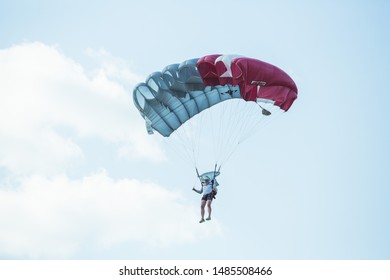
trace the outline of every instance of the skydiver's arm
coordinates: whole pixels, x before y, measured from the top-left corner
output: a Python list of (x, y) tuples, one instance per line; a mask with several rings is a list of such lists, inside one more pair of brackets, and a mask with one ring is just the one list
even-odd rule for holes
[(202, 188), (199, 190), (198, 190), (194, 187), (193, 186), (192, 190), (200, 194), (203, 192), (203, 185)]

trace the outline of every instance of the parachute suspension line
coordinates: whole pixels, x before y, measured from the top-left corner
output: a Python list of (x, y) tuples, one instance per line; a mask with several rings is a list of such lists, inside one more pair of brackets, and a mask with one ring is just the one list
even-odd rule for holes
[[(214, 106), (213, 111), (214, 112), (210, 112), (210, 115), (214, 115), (214, 117), (212, 117), (212, 128), (211, 126), (212, 131), (213, 143), (213, 147), (214, 161), (217, 162), (218, 160), (219, 151), (220, 151), (222, 143), (221, 140), (223, 132), (223, 129), (221, 124), (222, 118), (220, 110), (220, 108), (223, 104), (223, 100), (222, 102)], [(220, 96), (221, 89), (219, 88), (214, 89), (217, 91), (219, 96)]]
[[(232, 99), (222, 101), (218, 104), (207, 109), (203, 113), (195, 115), (192, 121), (187, 121), (171, 135), (177, 139), (176, 143), (170, 143), (170, 145), (182, 153), (177, 153), (183, 161), (189, 163), (196, 169), (200, 167), (205, 169), (205, 167), (198, 165), (203, 162), (209, 166), (210, 161), (214, 161), (216, 165), (220, 167), (228, 162), (241, 144), (257, 132), (264, 127), (259, 123), (269, 123), (269, 120), (280, 116), (280, 112), (285, 112), (271, 103), (259, 104), (256, 102), (249, 102), (239, 99)], [(272, 112), (272, 116), (262, 114), (263, 111)], [(223, 92), (221, 89), (217, 89), (219, 93)]]
[(226, 143), (227, 147), (226, 148), (227, 153), (221, 154), (225, 156), (223, 158), (221, 155), (221, 163), (223, 162), (225, 164), (227, 160), (231, 155), (237, 148), (240, 142), (240, 138), (247, 125), (250, 114), (252, 114), (248, 110), (247, 103), (241, 100), (237, 100), (237, 102), (231, 102), (229, 108), (229, 122), (228, 127), (229, 129), (228, 140)]
[[(246, 103), (239, 101), (242, 103), (236, 103), (232, 102), (229, 107), (225, 107), (232, 110), (230, 111), (225, 109), (225, 113), (230, 112), (223, 117), (226, 120), (228, 115), (230, 124), (228, 127), (230, 131), (235, 129), (234, 133), (229, 132), (230, 134), (230, 143), (226, 143), (226, 145), (230, 145), (227, 149), (228, 153), (225, 153), (226, 157), (220, 158), (220, 165), (224, 165), (231, 157), (235, 152), (240, 144), (244, 142), (258, 131), (261, 126), (258, 125), (262, 122), (270, 123), (269, 122), (270, 119), (275, 119), (269, 117), (270, 113), (267, 109), (257, 103)], [(268, 104), (273, 107), (273, 115), (279, 116), (282, 110), (275, 106)], [(264, 111), (269, 113), (263, 114)], [(261, 111), (258, 111), (260, 107)], [(236, 109), (239, 107), (239, 110)]]
[(199, 114), (195, 116), (194, 121), (188, 121), (184, 123), (181, 127), (174, 131), (170, 137), (171, 141), (166, 141), (172, 148), (177, 153), (175, 154), (180, 155), (182, 160), (187, 163), (189, 162), (193, 168), (194, 167), (198, 166), (198, 161), (200, 152), (201, 126), (202, 121), (199, 121), (199, 118), (202, 118), (203, 114)]
[(241, 143), (240, 141), (238, 144), (237, 142), (237, 144), (224, 159), (225, 160), (221, 161), (220, 166), (221, 167), (223, 163), (224, 166), (226, 162), (227, 162), (237, 149), (238, 147)]
[[(223, 101), (211, 107), (204, 111), (201, 122), (202, 126), (202, 131), (199, 133), (203, 135), (204, 147), (208, 147), (209, 151), (207, 154), (208, 159), (213, 158), (217, 163), (218, 157), (220, 152), (223, 147), (221, 139), (224, 139), (220, 136), (225, 132), (224, 128), (221, 124), (222, 120), (221, 111), (221, 105), (225, 102)], [(219, 96), (222, 90), (226, 90), (226, 87), (217, 87), (212, 90), (215, 94)], [(209, 160), (206, 161), (209, 162)]]
[[(189, 148), (192, 152), (191, 155), (193, 162), (194, 167), (197, 167), (198, 165), (200, 151), (201, 135), (201, 127), (203, 114), (198, 114), (200, 115), (196, 115), (193, 122), (188, 122), (188, 128), (189, 130), (186, 135), (187, 135), (189, 146)], [(200, 122), (199, 120), (200, 117)]]
[(195, 136), (196, 135), (198, 135), (196, 131), (194, 136), (193, 134), (190, 133), (192, 132), (197, 128), (196, 125), (196, 123), (188, 122), (188, 130), (190, 131), (186, 131), (187, 140), (188, 142), (186, 143), (190, 143), (189, 149), (191, 150), (191, 155), (190, 153), (192, 160), (193, 164), (196, 168), (199, 155), (199, 150), (196, 150), (196, 147), (200, 147), (198, 146), (200, 145), (196, 144), (197, 140)]
[(229, 108), (228, 112), (229, 116), (228, 120), (229, 120), (228, 126), (229, 128), (228, 133), (226, 137), (228, 141), (226, 143), (226, 149), (227, 153), (222, 153), (220, 160), (224, 162), (227, 154), (229, 151), (233, 151), (238, 144), (239, 143), (240, 131), (246, 120), (245, 115), (246, 111), (242, 108), (243, 104), (243, 100), (235, 100), (229, 104)]
[(231, 118), (231, 114), (229, 112), (229, 108), (230, 100), (221, 102), (215, 109), (215, 114), (217, 117), (218, 122), (213, 124), (213, 130), (216, 131), (215, 136), (215, 161), (217, 164), (220, 160), (221, 154), (227, 149), (227, 145), (229, 132), (231, 128), (228, 124), (230, 123), (229, 119)]
[(221, 157), (220, 162), (221, 160), (221, 165), (226, 163), (237, 149), (240, 143), (240, 139), (242, 135), (242, 131), (245, 131), (246, 127), (248, 124), (249, 117), (247, 117), (251, 115), (251, 112), (248, 112), (247, 104), (240, 100), (237, 102), (232, 102), (230, 105), (230, 113), (229, 111), (230, 118), (230, 122), (229, 127), (232, 132), (230, 132), (230, 138), (227, 144), (228, 145), (227, 152), (224, 157)]
[(264, 116), (259, 112), (259, 108), (252, 103), (250, 105), (251, 107), (249, 111), (248, 109), (248, 115), (246, 123), (241, 132), (240, 144), (246, 140), (247, 135), (251, 135), (254, 133), (256, 125), (261, 122), (264, 118)]
[(219, 130), (218, 133), (219, 137), (218, 138), (219, 142), (216, 150), (217, 154), (215, 158), (216, 163), (220, 162), (222, 156), (229, 148), (229, 142), (231, 134), (234, 129), (234, 125), (232, 125), (232, 120), (234, 120), (234, 115), (232, 112), (232, 106), (233, 100), (227, 100), (223, 101), (217, 109), (219, 124), (218, 122), (217, 126)]
[(218, 152), (218, 156), (216, 158), (216, 162), (220, 162), (222, 156), (224, 151), (228, 150), (229, 146), (229, 139), (230, 141), (229, 135), (231, 135), (233, 126), (231, 123), (233, 119), (232, 117), (232, 113), (231, 106), (232, 100), (228, 100), (221, 104), (221, 107), (219, 112), (220, 114), (220, 125), (219, 123), (220, 131), (220, 144)]
[(223, 145), (222, 146), (220, 150), (219, 159), (218, 157), (219, 161), (223, 155), (224, 151), (226, 151), (230, 149), (231, 143), (234, 138), (235, 132), (237, 125), (237, 120), (240, 117), (235, 114), (233, 106), (235, 102), (233, 100), (229, 100), (224, 103), (222, 108), (221, 109), (221, 122), (223, 122), (220, 127), (224, 127), (224, 132), (223, 136), (221, 140)]
[[(186, 134), (187, 138), (187, 143), (189, 143), (190, 156), (192, 160), (194, 166), (197, 166), (197, 152), (195, 149), (197, 146), (195, 144), (196, 139), (195, 138), (191, 133), (194, 129), (194, 125), (195, 126), (192, 122), (188, 122), (187, 120)], [(187, 130), (188, 127), (188, 132)]]
[[(166, 145), (170, 147), (173, 151), (174, 149), (175, 154), (179, 156), (180, 157), (182, 161), (188, 163), (189, 161), (192, 167), (194, 164), (194, 158), (191, 154), (191, 146), (190, 146), (188, 141), (185, 136), (186, 134), (186, 127), (184, 126), (178, 130), (174, 131), (170, 137), (169, 136), (170, 139), (165, 141), (170, 145)], [(192, 165), (191, 163), (192, 160)]]
[(239, 118), (234, 111), (234, 100), (228, 100), (221, 103), (219, 107), (217, 112), (219, 115), (219, 119), (218, 130), (219, 128), (218, 146), (216, 150), (218, 152), (215, 161), (220, 163), (225, 152), (225, 155), (232, 147), (232, 141), (234, 141), (235, 133), (237, 126), (237, 120)]
[[(252, 128), (244, 135), (243, 135), (241, 143), (245, 141), (251, 137), (256, 133), (259, 131), (263, 131), (269, 124), (271, 120), (274, 121), (280, 117), (284, 111), (278, 107), (276, 106), (270, 105), (267, 109), (263, 108), (266, 106), (261, 106), (260, 104), (256, 103), (258, 107), (262, 109), (262, 113), (264, 109), (265, 110), (271, 114), (262, 114), (260, 118), (254, 122), (253, 121)], [(272, 117), (269, 116), (272, 115)]]
[[(209, 153), (205, 152), (208, 149), (204, 149), (210, 146), (213, 142), (214, 136), (210, 134), (209, 130), (210, 125), (206, 125), (211, 122), (212, 114), (208, 111), (211, 109), (207, 109), (201, 114), (197, 114), (191, 122), (190, 126), (193, 133), (189, 142), (191, 142), (192, 150), (193, 150), (194, 166), (198, 167), (201, 162), (200, 162), (205, 156), (200, 157), (200, 155), (205, 155), (209, 158), (210, 157)], [(201, 148), (203, 149), (202, 152)]]
[(260, 119), (260, 122), (263, 118), (263, 115), (259, 112), (258, 107), (254, 105), (252, 101), (248, 105), (249, 108), (246, 111), (245, 123), (244, 123), (240, 132), (240, 136), (241, 136), (239, 141), (242, 142), (244, 135), (252, 133), (255, 126), (256, 120)]
[[(217, 122), (214, 127), (219, 130), (216, 136), (218, 140), (217, 145), (215, 151), (216, 151), (215, 160), (216, 163), (220, 162), (221, 157), (225, 151), (229, 148), (228, 144), (229, 140), (229, 136), (232, 128), (230, 124), (232, 119), (233, 119), (233, 115), (231, 109), (232, 99), (228, 100), (222, 100), (217, 109), (216, 107), (217, 118), (218, 122)], [(226, 99), (225, 94), (231, 94), (231, 85), (227, 85), (222, 87), (218, 88), (219, 95), (221, 99)]]
[(194, 127), (195, 133), (193, 137), (194, 139), (193, 145), (196, 153), (195, 155), (196, 161), (196, 166), (198, 166), (199, 156), (201, 152), (200, 150), (201, 146), (203, 130), (203, 124), (205, 116), (205, 114), (198, 114), (196, 117), (194, 124), (195, 128)]
[[(208, 142), (213, 144), (213, 157), (215, 160), (216, 156), (216, 153), (218, 146), (217, 147), (218, 143), (213, 139), (218, 139), (218, 135), (215, 130), (215, 123), (216, 121), (214, 117), (215, 113), (214, 115), (210, 109), (208, 110), (209, 120), (211, 124), (211, 135), (206, 136), (205, 140), (206, 139), (210, 141)], [(212, 139), (209, 139), (209, 137), (212, 137)], [(214, 109), (213, 107), (212, 109)]]
[(182, 147), (183, 145), (178, 139), (174, 139), (175, 136), (171, 134), (170, 139), (164, 137), (165, 148), (166, 147), (172, 152), (170, 153), (174, 153), (176, 157), (177, 156), (179, 160), (188, 164), (188, 157), (185, 149)]
[(221, 119), (219, 112), (219, 108), (221, 104), (217, 104), (219, 105), (216, 105), (213, 111), (215, 111), (209, 115), (211, 115), (212, 127), (211, 126), (212, 131), (213, 153), (213, 158), (216, 163), (218, 159), (219, 150), (221, 149), (221, 134), (222, 132), (220, 123)]

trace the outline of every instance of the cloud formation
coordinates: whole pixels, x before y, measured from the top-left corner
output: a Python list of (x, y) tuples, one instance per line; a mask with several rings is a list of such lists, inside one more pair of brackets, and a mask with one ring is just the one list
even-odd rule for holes
[[(147, 136), (142, 121), (132, 107), (132, 102), (129, 92), (137, 77), (119, 61), (115, 60), (105, 52), (100, 57), (104, 61), (101, 68), (95, 70), (92, 77), (88, 76), (81, 65), (63, 55), (57, 48), (38, 43), (30, 43), (12, 47), (8, 49), (0, 50), (0, 76), (2, 77), (0, 85), (0, 165), (17, 174), (56, 173), (63, 171), (70, 162), (83, 160), (84, 155), (79, 143), (80, 139), (96, 138), (118, 146), (118, 152), (121, 156), (142, 157), (154, 160), (160, 160), (165, 157), (154, 140)], [(119, 82), (113, 80), (114, 75), (123, 82), (127, 82), (130, 87), (126, 88)]]
[[(139, 248), (159, 248), (210, 237), (219, 235), (222, 231), (216, 221), (204, 230), (197, 225), (198, 209), (191, 206), (180, 195), (157, 184), (129, 179), (114, 179), (105, 171), (94, 170), (72, 179), (67, 172), (71, 166), (90, 161), (86, 148), (93, 146), (97, 153), (103, 149), (98, 143), (106, 143), (117, 151), (117, 156), (150, 161), (164, 160), (164, 155), (155, 139), (148, 137), (141, 119), (133, 106), (129, 92), (139, 77), (130, 70), (123, 61), (102, 50), (98, 51), (88, 50), (90, 56), (99, 60), (100, 66), (90, 74), (79, 64), (66, 56), (57, 48), (37, 42), (18, 45), (0, 51), (0, 258), (64, 258), (91, 257), (92, 252), (98, 251), (103, 255), (113, 247), (137, 243)], [(2, 170), (12, 175), (12, 181), (2, 177)], [(128, 258), (136, 258), (138, 253), (135, 249)]]
[[(197, 224), (198, 213), (179, 195), (152, 183), (138, 181), (129, 179), (113, 180), (104, 172), (99, 172), (77, 180), (70, 180), (63, 175), (52, 179), (39, 176), (34, 176), (23, 180), (17, 191), (0, 190), (0, 255), (28, 258), (71, 258), (84, 253), (83, 250), (93, 251), (108, 250), (112, 247), (120, 244), (125, 247), (128, 243), (137, 242), (146, 248), (158, 248), (170, 246), (218, 235), (221, 233), (218, 223), (209, 224), (206, 230)], [(136, 252), (129, 252), (132, 257), (136, 257)]]

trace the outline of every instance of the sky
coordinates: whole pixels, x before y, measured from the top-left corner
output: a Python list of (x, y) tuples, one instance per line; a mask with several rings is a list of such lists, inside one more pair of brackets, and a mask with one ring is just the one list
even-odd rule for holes
[[(0, 0), (0, 259), (390, 259), (390, 180), (388, 176), (390, 162), (389, 87), (390, 62), (389, 1), (373, 1), (172, 1), (8, 1)], [(289, 111), (279, 116), (242, 144), (221, 171), (219, 193), (213, 204), (213, 220), (198, 224), (200, 196), (190, 190), (198, 184), (193, 167), (185, 163), (169, 149), (169, 139), (147, 134), (143, 120), (133, 105), (131, 90), (151, 73), (163, 69), (166, 65), (215, 53), (238, 54), (259, 59), (278, 66), (289, 74), (298, 86), (298, 98)]]

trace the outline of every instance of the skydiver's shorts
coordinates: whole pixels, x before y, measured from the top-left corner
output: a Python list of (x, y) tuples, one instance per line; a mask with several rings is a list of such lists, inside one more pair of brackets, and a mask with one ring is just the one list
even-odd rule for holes
[(207, 200), (205, 201), (210, 200), (212, 201), (214, 196), (213, 192), (210, 193), (202, 196), (201, 200)]

